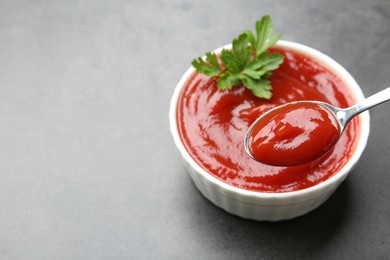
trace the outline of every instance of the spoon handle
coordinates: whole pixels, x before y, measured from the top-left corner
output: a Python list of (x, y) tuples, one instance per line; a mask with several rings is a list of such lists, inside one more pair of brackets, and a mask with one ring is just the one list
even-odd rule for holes
[(358, 114), (359, 114), (366, 110), (378, 105), (389, 100), (390, 100), (390, 87), (389, 87), (373, 95), (354, 105), (346, 109), (345, 108), (346, 116), (345, 114), (346, 122), (347, 122), (351, 119)]

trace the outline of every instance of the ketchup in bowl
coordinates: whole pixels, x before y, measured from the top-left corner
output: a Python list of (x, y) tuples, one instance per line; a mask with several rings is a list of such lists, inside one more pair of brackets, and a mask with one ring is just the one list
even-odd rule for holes
[[(284, 63), (274, 71), (269, 79), (273, 88), (273, 97), (269, 100), (261, 99), (256, 97), (246, 88), (237, 86), (230, 90), (222, 91), (216, 87), (216, 78), (211, 78), (194, 72), (182, 89), (178, 99), (176, 114), (177, 127), (182, 143), (194, 161), (208, 173), (218, 179), (232, 186), (252, 191), (277, 193), (301, 190), (319, 184), (332, 176), (344, 166), (352, 156), (357, 145), (360, 133), (360, 118), (354, 118), (348, 125), (334, 147), (322, 157), (312, 162), (298, 166), (286, 167), (277, 167), (259, 163), (255, 161), (245, 152), (243, 142), (247, 130), (257, 118), (267, 111), (278, 106), (289, 102), (307, 100), (314, 100), (326, 102), (341, 108), (348, 107), (356, 102), (354, 96), (337, 75), (308, 56), (302, 54), (297, 51), (277, 46), (271, 49), (285, 55)], [(270, 158), (276, 156), (271, 150), (267, 151)], [(306, 154), (313, 152), (308, 148), (301, 151)]]
[(277, 166), (293, 166), (308, 163), (322, 156), (334, 146), (340, 136), (341, 130), (341, 126), (337, 119), (331, 111), (322, 105), (313, 102), (301, 101), (286, 104), (273, 109), (265, 114), (252, 125), (248, 134), (247, 146), (249, 154), (256, 160), (265, 164)]

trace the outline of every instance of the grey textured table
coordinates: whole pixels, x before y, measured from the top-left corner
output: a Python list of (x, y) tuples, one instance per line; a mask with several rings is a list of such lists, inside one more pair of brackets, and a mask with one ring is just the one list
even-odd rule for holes
[(1, 0), (0, 5), (0, 259), (343, 259), (383, 259), (390, 257), (390, 112), (390, 103), (371, 110), (371, 133), (366, 151), (349, 178), (324, 205), (307, 215), (293, 220), (274, 223), (249, 221), (233, 216), (214, 206), (199, 193), (186, 173), (171, 138), (168, 126), (168, 107), (175, 85), (194, 57), (229, 42), (244, 29), (252, 29), (255, 21), (266, 13), (272, 15), (276, 31), (283, 34), (283, 39), (295, 41), (317, 48), (335, 59), (348, 69), (362, 87), (365, 94), (370, 95), (390, 85), (390, 0), (347, 1), (264, 1), (177, 1), (23, 1)]

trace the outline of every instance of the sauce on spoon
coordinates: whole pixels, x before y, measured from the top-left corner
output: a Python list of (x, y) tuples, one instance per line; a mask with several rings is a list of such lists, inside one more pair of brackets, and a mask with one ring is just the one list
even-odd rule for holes
[(319, 104), (312, 102), (301, 101), (286, 104), (271, 110), (258, 119), (252, 126), (247, 137), (248, 147), (247, 145), (248, 152), (254, 159), (265, 164), (276, 166), (290, 166), (303, 164), (314, 160), (320, 157), (330, 150), (338, 140), (342, 129), (340, 124), (334, 114), (330, 110)]

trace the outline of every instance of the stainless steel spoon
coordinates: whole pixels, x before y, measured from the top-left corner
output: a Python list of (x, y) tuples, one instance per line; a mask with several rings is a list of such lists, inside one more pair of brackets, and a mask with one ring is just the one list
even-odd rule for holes
[[(345, 128), (352, 118), (365, 111), (373, 107), (383, 103), (390, 100), (390, 88), (387, 88), (375, 94), (352, 106), (344, 109), (335, 107), (329, 104), (324, 102), (314, 101), (304, 101), (306, 102), (310, 102), (321, 106), (325, 108), (333, 114), (340, 124), (340, 137), (343, 132)], [(255, 125), (259, 123), (263, 118), (266, 115), (272, 111), (276, 110), (279, 108), (277, 107), (272, 109), (259, 117), (255, 121), (249, 128), (246, 133), (244, 140), (244, 145), (246, 153), (253, 159), (258, 160), (251, 154), (250, 147), (249, 138)], [(294, 103), (299, 103), (300, 101), (285, 104), (282, 106), (287, 106)], [(326, 153), (326, 152), (320, 156), (320, 157)], [(281, 166), (286, 166), (284, 165), (278, 165)], [(335, 142), (333, 145), (337, 144)]]

